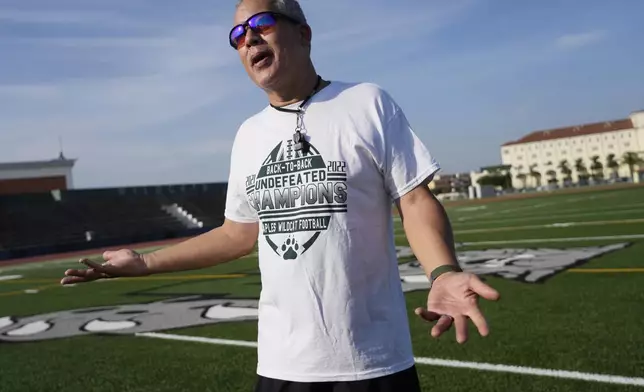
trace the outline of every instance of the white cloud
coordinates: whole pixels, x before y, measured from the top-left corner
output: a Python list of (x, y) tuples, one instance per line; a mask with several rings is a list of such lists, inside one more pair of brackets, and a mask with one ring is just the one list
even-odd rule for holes
[[(320, 27), (321, 31), (314, 36), (314, 45), (321, 48), (321, 52), (325, 55), (352, 51), (390, 40), (405, 40), (418, 34), (427, 34), (449, 25), (453, 23), (476, 4), (476, 0), (454, 0), (446, 3), (425, 3), (423, 7), (411, 9), (400, 7), (389, 9), (376, 7), (363, 9), (358, 20), (353, 11), (355, 5), (351, 2), (329, 4), (335, 16), (332, 24)], [(343, 28), (338, 26), (349, 26)]]
[[(0, 42), (0, 51), (13, 50), (11, 71), (20, 74), (18, 67), (29, 62), (42, 63), (42, 74), (19, 78), (24, 82), (0, 85), (0, 156), (5, 160), (45, 159), (57, 155), (58, 135), (63, 135), (66, 155), (79, 159), (75, 172), (76, 184), (82, 186), (111, 186), (123, 184), (199, 181), (222, 179), (226, 173), (226, 160), (235, 130), (233, 124), (242, 121), (233, 114), (236, 108), (248, 115), (248, 106), (262, 99), (245, 74), (236, 55), (227, 44), (228, 24), (198, 23), (191, 19), (167, 25), (151, 18), (144, 30), (129, 28), (140, 23), (126, 15), (102, 12), (9, 11), (0, 9), (0, 20), (24, 23), (55, 23), (65, 25), (66, 35), (51, 34), (46, 37), (8, 37)], [(355, 49), (371, 50), (376, 43), (404, 39), (410, 34), (423, 34), (453, 22), (472, 2), (465, 0), (432, 6), (412, 13), (401, 7), (366, 9), (359, 20), (345, 11), (332, 22), (327, 18), (320, 18), (315, 39), (320, 50), (332, 56)], [(91, 35), (69, 29), (68, 24), (109, 27), (111, 35), (97, 28)], [(354, 6), (346, 2), (320, 3), (314, 6), (352, 10)], [(338, 32), (337, 25), (353, 26), (349, 30)], [(62, 59), (49, 69), (52, 57)], [(83, 72), (83, 77), (70, 77), (76, 71)], [(214, 114), (202, 115), (221, 111), (221, 120)], [(255, 102), (248, 91), (260, 97)]]
[(570, 34), (564, 35), (556, 39), (556, 46), (563, 49), (579, 48), (591, 45), (601, 41), (607, 37), (607, 32), (602, 30), (596, 30), (582, 33)]
[(83, 11), (48, 11), (44, 10), (34, 11), (29, 11), (9, 9), (0, 9), (0, 21), (27, 24), (54, 24), (67, 25), (71, 24), (88, 25), (96, 26), (97, 24), (104, 25), (125, 27), (128, 26), (137, 26), (138, 23), (119, 14), (107, 12)]
[[(220, 34), (219, 27), (195, 26), (180, 29), (167, 36), (145, 39), (135, 38), (131, 39), (140, 45), (136, 50), (123, 51), (133, 43), (126, 38), (112, 39), (114, 46), (107, 49), (103, 55), (118, 59), (124, 70), (136, 70), (135, 75), (60, 80), (41, 84), (0, 85), (0, 101), (6, 107), (16, 107), (29, 108), (21, 113), (3, 113), (0, 129), (2, 134), (16, 130), (26, 134), (39, 134), (61, 129), (65, 129), (67, 133), (119, 132), (167, 122), (214, 103), (236, 91), (239, 81), (225, 69), (238, 61), (236, 55), (222, 46), (213, 45), (210, 37)], [(72, 52), (82, 52), (86, 46), (68, 48)]]
[(4, 161), (39, 160), (57, 156), (59, 135), (63, 135), (66, 155), (80, 159), (75, 170), (76, 186), (114, 186), (120, 184), (196, 181), (213, 181), (226, 172), (224, 165), (235, 129), (206, 123), (215, 116), (207, 116), (205, 125), (191, 119), (194, 113), (222, 110), (219, 105), (222, 99), (241, 99), (240, 95), (252, 88), (241, 68), (235, 67), (238, 57), (221, 38), (223, 27), (209, 25), (190, 25), (177, 27), (166, 33), (143, 37), (102, 37), (95, 40), (76, 36), (65, 38), (28, 39), (45, 65), (51, 50), (79, 61), (68, 66), (82, 70), (85, 58), (95, 61), (97, 57), (108, 59), (116, 65), (115, 69), (97, 71), (93, 77), (61, 78), (56, 76), (54, 70), (43, 73), (52, 81), (0, 84), (0, 155)]

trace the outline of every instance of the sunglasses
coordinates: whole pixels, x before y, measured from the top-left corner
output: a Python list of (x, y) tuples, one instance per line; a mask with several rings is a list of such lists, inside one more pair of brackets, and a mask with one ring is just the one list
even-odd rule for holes
[(296, 24), (300, 24), (300, 22), (286, 15), (274, 12), (267, 11), (258, 13), (248, 18), (244, 23), (234, 26), (229, 33), (229, 44), (236, 50), (245, 45), (246, 39), (246, 33), (249, 28), (256, 33), (264, 35), (271, 33), (280, 18)]

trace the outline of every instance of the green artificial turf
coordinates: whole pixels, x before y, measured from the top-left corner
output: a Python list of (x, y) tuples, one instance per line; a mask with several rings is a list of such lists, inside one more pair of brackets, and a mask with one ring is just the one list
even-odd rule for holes
[[(556, 194), (535, 198), (447, 208), (459, 243), (469, 243), (458, 250), (510, 248), (569, 248), (607, 245), (626, 242), (630, 246), (593, 259), (535, 284), (489, 276), (483, 278), (502, 294), (499, 302), (480, 301), (490, 326), (490, 336), (482, 339), (471, 324), (469, 341), (462, 345), (456, 344), (453, 331), (436, 340), (428, 336), (429, 326), (414, 317), (413, 309), (424, 304), (428, 292), (418, 291), (406, 294), (415, 354), (423, 357), (644, 378), (644, 272), (581, 273), (577, 270), (636, 268), (644, 271), (644, 239), (617, 239), (562, 241), (556, 239), (644, 234), (644, 222), (632, 222), (644, 218), (644, 187), (566, 195)], [(28, 343), (0, 343), (0, 391), (17, 391), (251, 391), (255, 377), (256, 352), (251, 348), (160, 340), (147, 337), (95, 335)], [(202, 294), (228, 296), (232, 298), (257, 298), (261, 287), (255, 255), (247, 258), (209, 269), (164, 275), (164, 279), (124, 279), (65, 287), (57, 285), (65, 269), (77, 265), (76, 260), (54, 260), (44, 263), (0, 268), (0, 276), (23, 275), (22, 279), (0, 282), (0, 316), (26, 316), (54, 311), (133, 303), (142, 303), (181, 296)], [(423, 391), (627, 391), (644, 390), (640, 387), (546, 377), (434, 366), (418, 364)], [(181, 335), (255, 341), (257, 332), (256, 321), (243, 321), (186, 328), (162, 332)], [(475, 244), (481, 241), (519, 241), (529, 239), (547, 239), (556, 241), (543, 243)], [(403, 228), (396, 221), (397, 245), (407, 245)], [(602, 223), (564, 227), (546, 227), (554, 222)], [(241, 274), (241, 277), (213, 279), (213, 275)], [(30, 289), (39, 289), (35, 294), (24, 293)]]

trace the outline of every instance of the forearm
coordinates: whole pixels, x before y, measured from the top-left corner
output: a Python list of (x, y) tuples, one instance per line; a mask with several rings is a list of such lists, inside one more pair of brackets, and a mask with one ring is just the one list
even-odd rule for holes
[(200, 235), (174, 245), (146, 254), (142, 255), (151, 274), (200, 269), (231, 261), (249, 254), (253, 249), (248, 242), (243, 242), (233, 236), (222, 227), (219, 227)]
[(411, 248), (428, 276), (433, 269), (442, 265), (458, 265), (454, 244), (453, 232), (447, 215), (442, 205), (433, 196), (426, 196), (418, 197), (407, 204), (403, 222), (405, 233)]

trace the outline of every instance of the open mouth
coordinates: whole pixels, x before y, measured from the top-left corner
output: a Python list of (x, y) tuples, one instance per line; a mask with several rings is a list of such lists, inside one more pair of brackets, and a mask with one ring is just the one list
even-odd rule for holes
[(262, 50), (252, 55), (251, 60), (251, 66), (254, 67), (261, 68), (266, 66), (269, 65), (273, 58), (273, 57), (272, 53), (268, 50)]

